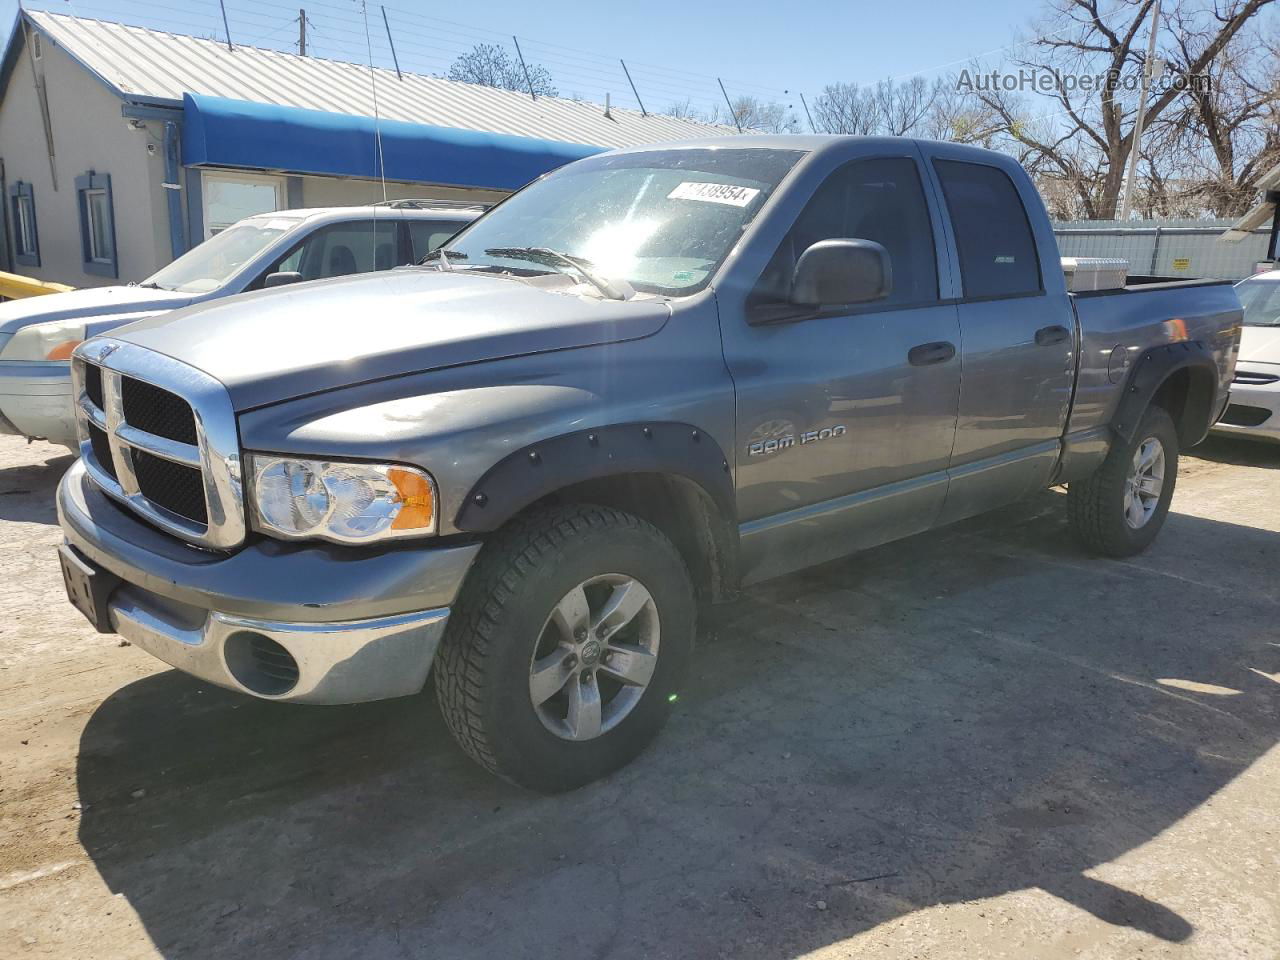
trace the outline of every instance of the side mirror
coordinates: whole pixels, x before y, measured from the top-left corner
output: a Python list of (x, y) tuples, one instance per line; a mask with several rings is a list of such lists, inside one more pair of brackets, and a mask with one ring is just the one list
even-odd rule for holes
[(892, 288), (892, 273), (889, 255), (882, 245), (866, 239), (823, 239), (801, 253), (794, 272), (790, 299), (793, 304), (809, 306), (824, 306), (862, 303), (880, 299), (888, 295)]
[(264, 288), (271, 288), (278, 287), (300, 282), (304, 279), (301, 273), (293, 271), (283, 271), (267, 275), (264, 280)]

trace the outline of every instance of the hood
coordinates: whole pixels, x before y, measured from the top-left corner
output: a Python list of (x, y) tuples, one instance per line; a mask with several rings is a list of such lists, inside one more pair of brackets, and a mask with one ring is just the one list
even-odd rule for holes
[(160, 352), (201, 369), (228, 387), (237, 411), (369, 381), (463, 364), (638, 338), (658, 332), (670, 314), (665, 302), (650, 300), (614, 301), (572, 294), (517, 280), (478, 273), (409, 269), (328, 280), (233, 297), (140, 321), (121, 331), (117, 338)]
[(172, 309), (189, 304), (193, 295), (140, 287), (120, 285), (105, 287), (84, 289), (23, 299), (0, 304), (0, 334), (12, 334), (26, 326), (41, 322), (82, 318), (107, 320), (113, 317), (143, 314), (148, 312)]
[(1280, 364), (1280, 326), (1252, 326), (1244, 325), (1242, 329), (1241, 341), (1237, 360), (1243, 362)]

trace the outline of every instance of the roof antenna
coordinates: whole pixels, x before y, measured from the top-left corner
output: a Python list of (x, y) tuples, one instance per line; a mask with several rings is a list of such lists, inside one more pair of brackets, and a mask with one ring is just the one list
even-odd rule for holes
[(376, 75), (373, 64), (371, 41), (367, 12), (367, 5), (365, 0), (361, 0), (361, 6), (364, 24), (370, 75), (375, 125), (375, 137), (378, 171), (381, 184), (382, 197), (384, 204), (387, 200), (387, 194), (385, 172), (385, 166), (380, 128), (380, 119), (377, 96), (376, 81)]

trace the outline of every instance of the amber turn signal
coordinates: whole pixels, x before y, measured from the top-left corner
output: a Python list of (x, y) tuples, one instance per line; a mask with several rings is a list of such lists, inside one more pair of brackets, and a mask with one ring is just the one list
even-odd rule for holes
[(70, 359), (71, 355), (75, 348), (81, 344), (84, 340), (68, 340), (58, 344), (47, 354), (46, 359), (51, 361), (64, 360)]
[(387, 477), (398, 491), (403, 505), (397, 514), (392, 524), (392, 529), (400, 530), (411, 529), (430, 529), (434, 524), (435, 497), (429, 480), (420, 473), (394, 467), (387, 470)]

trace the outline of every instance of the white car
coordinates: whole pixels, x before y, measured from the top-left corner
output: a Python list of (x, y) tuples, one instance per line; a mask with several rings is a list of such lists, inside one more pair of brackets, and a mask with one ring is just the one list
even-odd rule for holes
[(1231, 388), (1231, 402), (1213, 430), (1217, 433), (1255, 439), (1280, 441), (1280, 269), (1246, 278), (1235, 286), (1243, 308), (1243, 329), (1234, 381)]
[(388, 269), (418, 261), (482, 212), (480, 206), (404, 200), (379, 205), (283, 211), (246, 218), (213, 236), (139, 284), (83, 289), (0, 304), (0, 432), (77, 447), (69, 368), (70, 353), (81, 341), (131, 322), (196, 303), (294, 282)]

